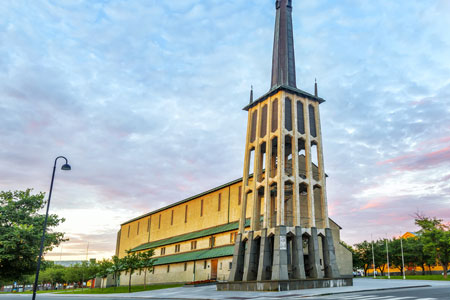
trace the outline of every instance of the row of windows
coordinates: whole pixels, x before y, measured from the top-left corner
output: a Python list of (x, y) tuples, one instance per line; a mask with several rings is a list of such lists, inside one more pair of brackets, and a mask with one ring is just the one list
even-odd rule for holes
[[(222, 205), (222, 200), (221, 193), (218, 194), (217, 211), (221, 211)], [(238, 188), (238, 205), (242, 205), (241, 204), (242, 189), (240, 185)], [(188, 217), (188, 205), (185, 205), (184, 218), (184, 223), (187, 223)], [(202, 198), (200, 205), (200, 217), (202, 217), (204, 213), (204, 201)], [(151, 222), (151, 217), (149, 217), (147, 221), (147, 226), (146, 230), (147, 234), (150, 230)], [(171, 210), (171, 220), (170, 225), (173, 225), (174, 221), (174, 210)], [(162, 214), (159, 214), (158, 219), (158, 229), (161, 229), (161, 218)], [(136, 234), (139, 235), (140, 231), (140, 223), (142, 222), (138, 222), (137, 225), (137, 230)], [(128, 239), (130, 237), (131, 223), (128, 227), (127, 235)]]
[[(295, 101), (296, 105), (293, 109), (296, 109), (297, 121), (297, 131), (302, 134), (306, 133), (305, 132), (304, 115), (304, 104), (300, 101)], [(291, 131), (293, 127), (292, 116), (292, 102), (290, 98), (285, 98), (285, 130)], [(310, 104), (308, 107), (309, 121), (310, 129), (310, 133), (313, 137), (317, 137), (316, 121), (315, 110), (314, 106)], [(267, 131), (267, 103), (261, 108), (260, 131), (259, 137), (262, 138), (266, 135)], [(278, 99), (276, 99), (272, 102), (272, 106), (271, 127), (270, 125), (271, 132), (275, 132), (278, 128)], [(252, 143), (256, 140), (256, 135), (258, 119), (258, 111), (254, 109), (251, 120), (250, 142)]]
[[(213, 236), (211, 236), (209, 240), (209, 247), (212, 248), (215, 246), (216, 238)], [(230, 243), (234, 243), (236, 239), (237, 233), (238, 232), (232, 232), (234, 233), (230, 233)], [(192, 250), (196, 250), (197, 248), (197, 241), (195, 240), (193, 241), (191, 241), (191, 245), (190, 249)], [(173, 247), (175, 247), (175, 253), (179, 253), (181, 249), (181, 244), (177, 244)], [(160, 247), (160, 255), (165, 255), (166, 251), (166, 247), (162, 247), (161, 249)]]

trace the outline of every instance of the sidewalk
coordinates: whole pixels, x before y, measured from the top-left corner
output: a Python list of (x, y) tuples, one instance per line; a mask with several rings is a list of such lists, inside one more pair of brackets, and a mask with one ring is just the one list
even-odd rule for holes
[[(100, 294), (78, 295), (65, 295), (69, 297), (78, 297), (101, 298), (107, 297), (114, 298), (163, 299), (253, 299), (284, 298), (288, 296), (297, 297), (308, 297), (335, 294), (394, 289), (412, 288), (436, 286), (450, 286), (450, 282), (442, 281), (416, 280), (394, 280), (362, 278), (354, 278), (354, 286), (348, 287), (326, 288), (317, 289), (299, 290), (279, 292), (252, 292), (230, 291), (224, 291), (218, 292), (215, 285), (196, 287), (182, 287), (158, 290), (132, 293), (133, 294)], [(52, 294), (52, 296), (61, 296), (61, 294)]]

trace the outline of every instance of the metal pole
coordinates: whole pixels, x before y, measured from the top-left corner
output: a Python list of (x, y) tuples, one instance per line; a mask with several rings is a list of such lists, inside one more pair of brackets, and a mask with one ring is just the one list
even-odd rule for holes
[(389, 262), (389, 254), (388, 245), (388, 241), (386, 238), (386, 245), (387, 257), (387, 261), (388, 275), (388, 279), (390, 279), (390, 275)]
[(374, 254), (373, 239), (372, 242), (372, 251), (373, 267), (373, 274), (374, 278), (376, 278), (375, 263)]
[(405, 280), (406, 279), (405, 274), (404, 259), (403, 247), (403, 243), (402, 242), (403, 238), (400, 236), (401, 247), (402, 261), (402, 270), (403, 280)]
[(51, 198), (54, 179), (56, 167), (56, 159), (54, 164), (51, 182), (48, 201), (47, 206), (42, 235), (41, 239), (39, 256), (38, 258), (37, 267), (33, 289), (33, 291), (32, 300), (35, 300), (36, 296), (36, 293), (38, 282), (40, 267), (44, 245), (47, 221), (48, 217), (49, 209)]
[(66, 158), (62, 156), (58, 156), (55, 160), (53, 169), (51, 182), (48, 201), (47, 202), (47, 206), (42, 235), (41, 239), (39, 256), (38, 259), (36, 272), (34, 285), (33, 286), (33, 291), (32, 300), (35, 300), (38, 282), (40, 267), (44, 245), (46, 229), (49, 211), (49, 209), (51, 198), (54, 180), (56, 167), (57, 160), (60, 158), (64, 158), (67, 164), (68, 162)]

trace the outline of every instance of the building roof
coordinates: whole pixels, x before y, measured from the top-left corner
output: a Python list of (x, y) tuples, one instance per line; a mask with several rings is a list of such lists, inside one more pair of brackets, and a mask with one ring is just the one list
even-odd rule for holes
[(153, 214), (154, 214), (167, 209), (189, 201), (194, 199), (205, 195), (219, 190), (226, 187), (230, 186), (236, 183), (242, 182), (242, 176), (241, 178), (234, 180), (219, 186), (206, 191), (201, 193), (171, 204), (145, 214), (132, 219), (125, 222), (120, 225), (124, 225)]
[[(131, 249), (132, 252), (145, 250), (162, 246), (181, 242), (189, 240), (195, 239), (220, 233), (238, 229), (239, 227), (239, 221), (230, 223), (205, 229), (176, 236), (156, 241), (145, 243), (136, 247)], [(250, 225), (250, 219), (247, 219), (245, 225), (246, 227)]]
[(234, 245), (225, 246), (214, 248), (195, 251), (188, 252), (156, 258), (154, 265), (161, 265), (189, 261), (201, 260), (220, 257), (227, 256), (232, 256), (234, 249)]
[(257, 99), (253, 102), (244, 107), (243, 110), (247, 111), (252, 107), (263, 101), (269, 97), (275, 94), (280, 90), (286, 90), (293, 93), (310, 99), (311, 100), (317, 101), (320, 103), (326, 102), (323, 98), (317, 97), (300, 89), (285, 85), (279, 85), (281, 86), (276, 86), (272, 88), (266, 93)]

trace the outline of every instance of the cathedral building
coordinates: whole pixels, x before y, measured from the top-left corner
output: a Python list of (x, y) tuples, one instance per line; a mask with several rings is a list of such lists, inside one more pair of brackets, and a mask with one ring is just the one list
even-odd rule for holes
[[(350, 285), (352, 274), (352, 254), (340, 241), (340, 226), (329, 218), (320, 121), (319, 104), (326, 101), (318, 96), (316, 84), (314, 95), (297, 88), (296, 83), (291, 0), (277, 0), (272, 67), (272, 77), (269, 91), (254, 101), (252, 96), (248, 105), (244, 108), (248, 113), (247, 135), (244, 158), (243, 177), (138, 217), (123, 223), (117, 235), (116, 255), (123, 257), (128, 249), (137, 252), (155, 249), (155, 265), (151, 273), (146, 276), (138, 272), (133, 275), (132, 284), (144, 284), (144, 276), (148, 284), (217, 280), (219, 290), (271, 290)], [(120, 285), (128, 284), (128, 276), (121, 276)]]

